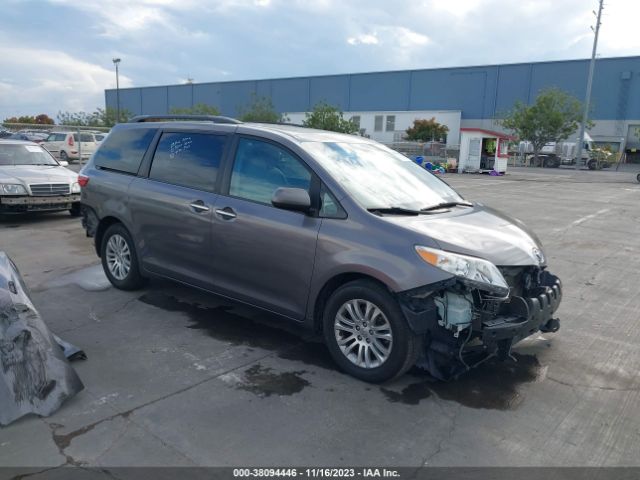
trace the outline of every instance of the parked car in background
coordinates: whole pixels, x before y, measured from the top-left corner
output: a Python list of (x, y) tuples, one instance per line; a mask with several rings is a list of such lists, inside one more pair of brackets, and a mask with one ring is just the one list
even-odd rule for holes
[(42, 143), (46, 137), (46, 135), (29, 133), (23, 132), (17, 132), (12, 134), (4, 138), (15, 140), (19, 140), (28, 141), (36, 143)]
[(102, 133), (102, 132), (100, 133), (94, 133), (94, 137), (96, 141), (98, 144), (102, 142), (107, 135), (107, 133)]
[(53, 155), (63, 161), (72, 161), (87, 160), (96, 150), (98, 144), (92, 133), (82, 132), (80, 134), (71, 132), (50, 132), (42, 145)]
[(14, 133), (0, 125), (0, 138), (5, 138), (9, 137)]
[(116, 288), (130, 290), (142, 287), (146, 277), (165, 277), (271, 311), (320, 333), (336, 363), (347, 373), (366, 381), (380, 382), (396, 377), (416, 363), (439, 379), (451, 379), (495, 355), (507, 359), (515, 343), (539, 331), (554, 332), (561, 326), (554, 316), (562, 297), (560, 280), (549, 272), (541, 243), (521, 222), (480, 204), (469, 202), (440, 179), (397, 152), (367, 138), (290, 126), (243, 123), (223, 117), (203, 117), (203, 121), (154, 122), (142, 117), (115, 127), (77, 177), (82, 189), (83, 225), (94, 243), (107, 277)]
[(48, 131), (23, 129), (17, 132), (18, 133), (23, 134), (31, 141), (38, 143), (40, 143), (46, 139), (49, 133)]
[(77, 173), (65, 168), (67, 162), (59, 162), (46, 150), (36, 143), (19, 140), (2, 139), (0, 143), (0, 214), (12, 214), (39, 211), (54, 211), (69, 210), (72, 216), (80, 216), (80, 190)]

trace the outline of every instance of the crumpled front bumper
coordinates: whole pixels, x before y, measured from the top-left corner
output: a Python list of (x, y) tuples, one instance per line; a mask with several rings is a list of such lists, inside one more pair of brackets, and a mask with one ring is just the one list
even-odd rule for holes
[(73, 203), (80, 202), (81, 194), (69, 194), (71, 195), (47, 196), (6, 196), (0, 197), (0, 213), (22, 213), (32, 211), (44, 211), (63, 210), (70, 209)]
[(512, 297), (509, 302), (504, 304), (502, 314), (490, 319), (483, 321), (481, 326), (482, 340), (485, 346), (489, 347), (509, 338), (512, 345), (539, 330), (546, 331), (557, 331), (559, 327), (559, 321), (552, 316), (560, 305), (562, 298), (562, 283), (558, 277), (545, 271), (541, 275), (541, 285), (532, 291), (532, 295), (528, 297)]

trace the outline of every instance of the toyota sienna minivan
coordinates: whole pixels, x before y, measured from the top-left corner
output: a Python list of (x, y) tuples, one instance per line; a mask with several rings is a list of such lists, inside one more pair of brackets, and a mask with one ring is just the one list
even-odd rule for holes
[(92, 238), (108, 279), (116, 288), (130, 290), (142, 287), (148, 277), (163, 277), (267, 310), (322, 334), (331, 355), (342, 370), (364, 381), (382, 382), (398, 376), (415, 364), (442, 380), (453, 378), (493, 356), (508, 358), (513, 344), (537, 332), (555, 332), (560, 326), (554, 314), (562, 298), (561, 281), (549, 272), (540, 240), (519, 221), (483, 205), (466, 200), (444, 182), (399, 153), (366, 138), (287, 125), (243, 123), (224, 117), (139, 117), (115, 127), (80, 173), (84, 228)]

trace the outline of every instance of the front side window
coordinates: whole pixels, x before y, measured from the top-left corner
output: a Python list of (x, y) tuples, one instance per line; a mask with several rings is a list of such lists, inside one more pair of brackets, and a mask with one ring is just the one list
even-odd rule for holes
[(213, 192), (227, 136), (197, 133), (170, 133), (164, 132), (161, 137), (155, 152), (149, 175), (150, 179), (204, 191)]
[(273, 194), (277, 188), (283, 187), (296, 188), (301, 188), (309, 191), (311, 182), (311, 174), (301, 161), (284, 149), (270, 143), (258, 140), (242, 138), (239, 142), (234, 162), (229, 192), (230, 195), (270, 205)]
[(335, 198), (323, 183), (320, 190), (320, 206), (319, 217), (324, 218), (346, 218), (346, 214), (339, 203)]
[(398, 207), (407, 209), (418, 210), (446, 202), (464, 201), (451, 187), (403, 155), (379, 144), (373, 143), (321, 142), (304, 142), (302, 147), (316, 159), (349, 194), (362, 206), (369, 209)]

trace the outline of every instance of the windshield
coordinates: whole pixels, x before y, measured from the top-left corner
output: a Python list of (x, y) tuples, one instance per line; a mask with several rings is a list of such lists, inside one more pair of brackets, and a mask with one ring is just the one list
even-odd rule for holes
[(348, 143), (306, 142), (301, 145), (309, 153), (339, 182), (359, 204), (368, 209), (397, 207), (417, 210), (448, 202), (460, 202), (464, 201), (453, 189), (433, 175), (403, 155), (379, 144), (365, 143)]
[(35, 145), (15, 145), (9, 144), (7, 145), (0, 145), (0, 166), (17, 165), (59, 165), (49, 153), (39, 146)]

